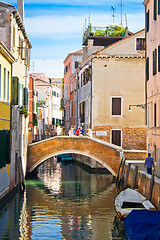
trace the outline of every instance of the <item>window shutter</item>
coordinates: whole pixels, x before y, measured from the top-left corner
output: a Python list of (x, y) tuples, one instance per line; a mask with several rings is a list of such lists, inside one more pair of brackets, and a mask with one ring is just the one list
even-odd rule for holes
[(160, 0), (158, 0), (158, 13), (160, 16)]
[(158, 46), (158, 72), (160, 72), (160, 46)]
[(156, 22), (157, 18), (157, 0), (154, 0), (154, 19)]
[(157, 50), (156, 48), (153, 52), (153, 75), (156, 75), (157, 73)]
[(19, 79), (17, 77), (13, 77), (12, 80), (12, 105), (18, 105), (18, 93)]
[(150, 80), (149, 79), (149, 58), (146, 58), (146, 81)]
[(149, 30), (149, 9), (148, 12), (146, 12), (145, 16), (146, 20), (145, 18), (146, 27), (145, 28), (147, 33)]
[(10, 131), (6, 130), (0, 130), (0, 143), (1, 141), (0, 148), (0, 168), (2, 168), (6, 166), (7, 163), (8, 165), (11, 161), (11, 157), (10, 152), (11, 151), (10, 146)]
[(154, 126), (156, 129), (157, 121), (157, 107), (155, 102), (154, 104)]

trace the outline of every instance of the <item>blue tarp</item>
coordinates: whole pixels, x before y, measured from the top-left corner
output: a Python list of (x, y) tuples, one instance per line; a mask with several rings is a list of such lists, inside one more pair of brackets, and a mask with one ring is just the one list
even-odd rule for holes
[(130, 214), (124, 219), (124, 224), (126, 232), (127, 235), (129, 239), (134, 240), (160, 240), (160, 211), (155, 211), (147, 210), (143, 209), (145, 210), (132, 210)]

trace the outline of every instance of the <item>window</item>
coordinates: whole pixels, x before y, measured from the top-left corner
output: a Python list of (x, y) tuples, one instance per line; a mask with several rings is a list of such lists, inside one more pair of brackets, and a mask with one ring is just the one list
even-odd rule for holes
[(52, 96), (55, 96), (56, 98), (56, 92), (54, 91), (52, 91)]
[(146, 81), (150, 80), (149, 79), (149, 58), (146, 58)]
[(37, 115), (39, 118), (40, 116), (40, 110), (38, 108)]
[(112, 109), (111, 107), (112, 111), (111, 109), (111, 115), (114, 115), (112, 116), (117, 115), (121, 115), (121, 97), (112, 97)]
[(6, 99), (6, 91), (7, 89), (6, 86), (7, 88), (6, 84), (7, 86), (6, 79), (6, 68), (4, 68), (4, 92), (3, 99), (5, 103)]
[(59, 93), (57, 93), (57, 98), (59, 98)]
[(136, 38), (136, 50), (145, 50), (145, 38)]
[(156, 75), (157, 73), (157, 50), (156, 48), (153, 52), (153, 75)]
[(111, 130), (111, 143), (116, 145), (121, 146), (121, 130)]
[(154, 125), (155, 129), (157, 125), (157, 106), (155, 102), (154, 104)]
[(75, 61), (75, 69), (77, 69), (79, 65), (79, 62)]
[(15, 47), (15, 27), (13, 25), (13, 47)]
[(146, 11), (145, 19), (146, 17), (145, 21), (146, 25), (145, 28), (147, 33), (149, 30), (149, 9), (147, 13)]
[(160, 0), (158, 0), (158, 13), (160, 16)]
[(83, 103), (80, 103), (80, 121), (81, 123), (85, 122), (85, 102), (81, 102)]
[(10, 73), (8, 70), (7, 75), (7, 101), (9, 104), (10, 94)]
[(156, 22), (157, 18), (157, 0), (154, 0), (154, 19)]

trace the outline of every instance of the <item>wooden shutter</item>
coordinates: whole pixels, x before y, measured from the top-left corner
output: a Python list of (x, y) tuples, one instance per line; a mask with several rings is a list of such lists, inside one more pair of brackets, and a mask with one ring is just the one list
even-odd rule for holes
[(121, 115), (121, 98), (112, 98), (112, 115)]
[(12, 105), (18, 105), (18, 93), (19, 79), (17, 77), (13, 77), (12, 80)]

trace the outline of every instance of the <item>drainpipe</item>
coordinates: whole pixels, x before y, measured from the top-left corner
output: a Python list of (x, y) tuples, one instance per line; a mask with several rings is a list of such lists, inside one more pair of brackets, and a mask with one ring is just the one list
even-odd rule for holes
[[(145, 112), (145, 123), (147, 126), (147, 87), (146, 72), (146, 45), (148, 44), (145, 44), (145, 107), (146, 105)], [(145, 30), (145, 42), (147, 42), (146, 33), (146, 27)], [(146, 13), (146, 5), (145, 7), (145, 15)], [(146, 19), (144, 20), (146, 21)], [(146, 22), (144, 23), (146, 24)]]
[(76, 79), (76, 115), (75, 113), (76, 117), (75, 122), (76, 126), (76, 130), (78, 127), (78, 72), (77, 70)]
[(92, 83), (93, 78), (92, 73), (93, 73), (92, 68), (92, 60), (93, 60), (91, 57), (91, 90), (90, 103), (90, 128), (92, 129), (93, 124), (92, 123), (92, 86), (93, 88)]

